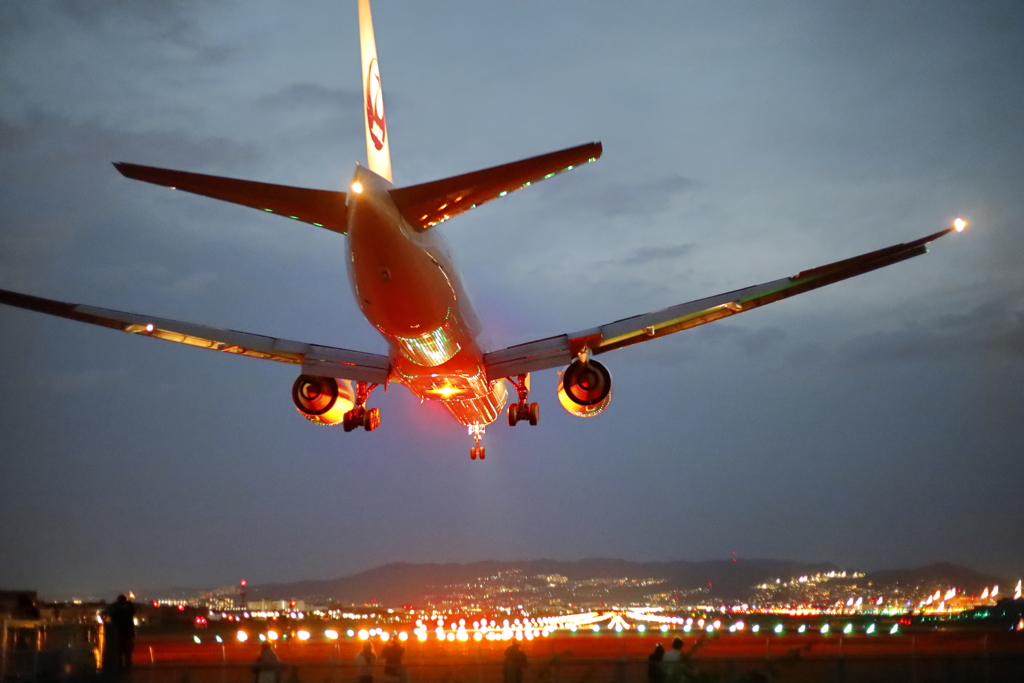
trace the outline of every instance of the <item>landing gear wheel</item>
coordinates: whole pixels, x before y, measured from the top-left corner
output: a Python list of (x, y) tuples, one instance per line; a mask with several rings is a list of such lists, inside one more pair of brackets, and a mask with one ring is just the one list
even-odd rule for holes
[(485, 449), (483, 446), (479, 446), (481, 447), (478, 447), (478, 455), (480, 460), (486, 459), (485, 458)]
[(349, 411), (344, 414), (343, 421), (343, 428), (345, 432), (350, 432), (358, 426), (357, 419), (354, 414), (355, 411)]
[(362, 420), (362, 425), (367, 432), (377, 429), (380, 425), (380, 409), (375, 407), (366, 411)]
[(518, 404), (510, 404), (508, 410), (508, 422), (509, 426), (513, 427), (517, 424), (518, 420)]
[(536, 426), (539, 421), (539, 404), (535, 402), (529, 405), (529, 415), (528, 419), (531, 426)]
[(479, 447), (477, 446), (473, 446), (470, 450), (470, 457), (473, 461), (477, 459), (477, 454)]

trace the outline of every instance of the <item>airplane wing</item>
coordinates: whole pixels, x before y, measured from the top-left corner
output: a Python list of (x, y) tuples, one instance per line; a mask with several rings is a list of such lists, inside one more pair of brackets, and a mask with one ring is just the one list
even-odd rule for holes
[(603, 153), (600, 141), (586, 144), (461, 175), (417, 185), (393, 189), (388, 191), (405, 218), (412, 224), (426, 229), (475, 207), (583, 164), (595, 161)]
[(897, 245), (799, 273), (793, 276), (631, 317), (598, 327), (517, 345), (485, 354), (484, 359), (489, 379), (493, 380), (554, 367), (567, 366), (584, 347), (595, 355), (660, 337), (721, 319), (927, 253), (927, 244), (957, 229), (950, 228), (912, 242)]
[(383, 384), (387, 384), (391, 360), (386, 356), (287, 340), (190, 323), (62, 302), (0, 289), (0, 303), (149, 337), (230, 353), (301, 366), (304, 374)]
[(217, 199), (254, 208), (311, 224), (315, 226), (343, 234), (347, 232), (346, 193), (293, 187), (138, 165), (118, 161), (114, 166), (125, 177)]

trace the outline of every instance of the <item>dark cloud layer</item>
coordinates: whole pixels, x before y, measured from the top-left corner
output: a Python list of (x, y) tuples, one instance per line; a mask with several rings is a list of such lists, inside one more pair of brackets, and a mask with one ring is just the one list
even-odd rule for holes
[[(555, 372), (535, 373), (533, 397), (544, 406), (539, 427), (489, 427), (486, 463), (469, 462), (466, 430), (399, 387), (373, 394), (385, 421), (373, 435), (311, 428), (294, 410), (289, 393), (296, 369), (144, 339), (0, 306), (0, 586), (39, 588), (44, 594), (112, 594), (132, 587), (278, 581), (338, 576), (385, 562), (605, 556), (697, 560), (728, 555), (787, 557), (871, 569), (951, 560), (1010, 577), (1024, 572), (1019, 536), (1024, 359), (1024, 201), (1018, 187), (1024, 174), (1024, 13), (1018, 3), (954, 3), (741, 5), (716, 3), (374, 5), (397, 182), (427, 181), (592, 140), (604, 142), (603, 158), (442, 224), (493, 344), (504, 345), (567, 332), (779, 277), (934, 232), (963, 212), (973, 221), (967, 234), (940, 239), (926, 256), (675, 336), (601, 356), (615, 377), (615, 399), (603, 416), (579, 421), (558, 409)], [(309, 187), (344, 188), (364, 154), (355, 7), (330, 1), (295, 4), (0, 2), (0, 288), (373, 352), (386, 349), (354, 304), (346, 277), (344, 237), (277, 217), (124, 179), (109, 164), (118, 160)]]

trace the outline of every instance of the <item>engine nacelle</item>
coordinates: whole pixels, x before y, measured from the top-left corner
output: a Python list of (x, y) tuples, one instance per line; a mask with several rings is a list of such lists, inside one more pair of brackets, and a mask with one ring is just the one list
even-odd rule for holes
[(558, 398), (563, 408), (572, 415), (579, 417), (592, 417), (602, 412), (611, 401), (611, 375), (604, 365), (594, 360), (584, 363), (575, 359), (561, 375), (558, 391)]
[(314, 376), (302, 374), (298, 377), (292, 387), (292, 398), (297, 409), (306, 419), (315, 424), (327, 426), (337, 425), (342, 421), (345, 413), (353, 409), (355, 402), (355, 396), (350, 381), (326, 377)]

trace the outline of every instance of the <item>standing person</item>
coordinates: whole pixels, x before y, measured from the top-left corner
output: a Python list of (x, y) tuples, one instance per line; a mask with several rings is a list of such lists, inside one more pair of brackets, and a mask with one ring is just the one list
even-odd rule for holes
[(402, 683), (402, 657), (405, 650), (400, 644), (396, 634), (392, 634), (391, 638), (387, 645), (382, 649), (381, 656), (384, 661), (384, 668), (383, 673), (384, 683)]
[(104, 654), (104, 665), (110, 667), (113, 672), (131, 674), (132, 658), (135, 639), (135, 628), (134, 619), (136, 612), (135, 604), (128, 600), (124, 594), (119, 594), (115, 602), (107, 606), (101, 613), (105, 624), (104, 635), (105, 639)]
[(281, 679), (281, 661), (269, 642), (264, 642), (261, 646), (261, 650), (252, 668), (255, 675), (255, 683), (278, 683)]
[(662, 661), (664, 674), (667, 683), (671, 683), (680, 677), (682, 669), (681, 665), (682, 661), (682, 651), (683, 641), (677, 637), (673, 641), (670, 650), (664, 653)]
[(662, 683), (665, 677), (665, 673), (663, 667), (663, 660), (665, 651), (661, 643), (657, 643), (653, 651), (648, 658), (647, 679), (648, 683)]
[(522, 651), (518, 640), (513, 640), (513, 642), (505, 651), (504, 674), (504, 683), (522, 683), (523, 679), (523, 672), (527, 665), (527, 656)]
[(365, 642), (361, 651), (353, 658), (357, 666), (357, 683), (373, 683), (374, 668), (376, 660), (376, 655), (373, 650), (371, 642)]

